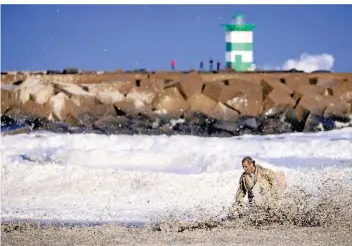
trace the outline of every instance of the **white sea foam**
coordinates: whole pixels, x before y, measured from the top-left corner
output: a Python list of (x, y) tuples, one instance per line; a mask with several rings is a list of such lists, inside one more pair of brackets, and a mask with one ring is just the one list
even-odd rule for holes
[(196, 207), (202, 207), (215, 212), (221, 211), (223, 206), (231, 206), (238, 184), (238, 179), (242, 171), (240, 160), (248, 154), (264, 166), (285, 172), (289, 186), (298, 185), (313, 193), (319, 186), (319, 180), (315, 177), (320, 174), (326, 178), (346, 178), (343, 184), (351, 188), (352, 145), (352, 128), (346, 128), (340, 130), (311, 134), (300, 133), (271, 136), (248, 136), (228, 138), (206, 138), (187, 136), (112, 136), (88, 134), (84, 135), (59, 135), (45, 132), (2, 137), (1, 152), (2, 204), (2, 219), (32, 219), (74, 221), (103, 221), (142, 222), (174, 210), (192, 211)]

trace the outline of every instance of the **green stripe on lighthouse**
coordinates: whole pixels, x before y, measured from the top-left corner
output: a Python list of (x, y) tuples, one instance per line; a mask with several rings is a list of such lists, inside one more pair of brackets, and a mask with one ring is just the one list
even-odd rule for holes
[(251, 43), (226, 43), (226, 51), (252, 51), (253, 49), (253, 44)]
[(223, 26), (223, 27), (226, 32), (237, 31), (247, 31), (252, 32), (255, 27), (255, 25), (249, 24), (240, 25), (226, 24), (221, 25)]

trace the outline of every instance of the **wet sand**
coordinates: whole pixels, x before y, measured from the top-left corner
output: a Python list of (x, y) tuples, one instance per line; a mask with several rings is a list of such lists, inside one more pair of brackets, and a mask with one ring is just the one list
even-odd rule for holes
[(262, 228), (258, 229), (254, 228), (244, 229), (216, 229), (211, 230), (199, 229), (193, 231), (173, 232), (151, 231), (150, 229), (132, 228), (127, 228), (105, 225), (106, 226), (84, 227), (38, 228), (27, 228), (14, 230), (6, 232), (2, 229), (1, 245), (172, 245), (182, 245), (186, 244), (199, 245), (294, 245), (350, 245), (352, 232), (351, 227), (335, 227), (297, 228), (293, 227), (277, 228)]

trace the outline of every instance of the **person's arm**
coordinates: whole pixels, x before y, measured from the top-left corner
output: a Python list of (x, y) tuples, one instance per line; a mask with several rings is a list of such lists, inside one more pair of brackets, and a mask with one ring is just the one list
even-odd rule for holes
[(239, 182), (239, 186), (237, 191), (236, 194), (235, 201), (235, 205), (236, 205), (240, 204), (243, 199), (244, 198), (246, 194), (246, 190), (244, 186), (243, 179), (243, 175), (241, 175)]
[(264, 170), (264, 176), (267, 180), (271, 186), (272, 188), (276, 188), (278, 187), (278, 183), (277, 178), (275, 172), (269, 169), (265, 168), (263, 168)]
[(273, 197), (274, 198), (278, 199), (279, 195), (279, 184), (275, 172), (269, 169), (264, 169), (264, 176), (267, 180), (271, 186), (271, 193)]

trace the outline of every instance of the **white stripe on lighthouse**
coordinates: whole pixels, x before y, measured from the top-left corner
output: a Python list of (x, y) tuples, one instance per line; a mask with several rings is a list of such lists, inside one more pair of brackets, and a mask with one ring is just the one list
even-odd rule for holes
[(227, 32), (226, 35), (226, 42), (229, 43), (253, 43), (253, 32), (247, 31), (233, 31), (231, 32)]

